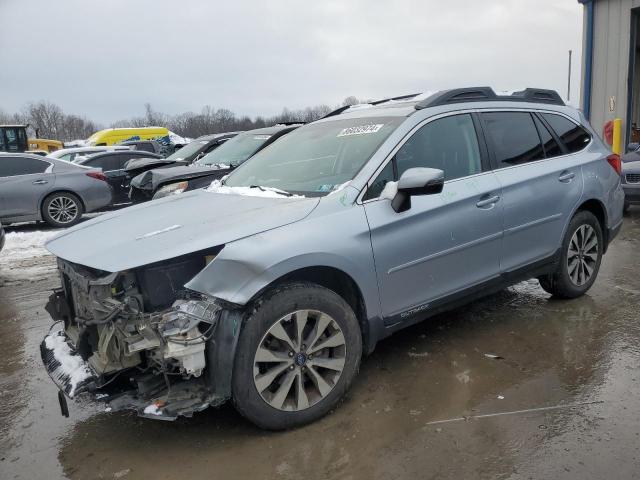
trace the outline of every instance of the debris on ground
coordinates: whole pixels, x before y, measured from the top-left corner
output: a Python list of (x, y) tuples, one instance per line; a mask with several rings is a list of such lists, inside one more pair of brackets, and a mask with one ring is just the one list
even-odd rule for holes
[(488, 358), (493, 359), (499, 360), (503, 359), (503, 357), (495, 354), (489, 353), (485, 353), (484, 356)]

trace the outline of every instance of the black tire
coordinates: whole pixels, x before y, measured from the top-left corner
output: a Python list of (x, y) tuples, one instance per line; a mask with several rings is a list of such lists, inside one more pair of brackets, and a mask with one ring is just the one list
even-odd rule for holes
[[(575, 214), (570, 223), (562, 243), (560, 259), (556, 272), (539, 278), (540, 285), (546, 291), (554, 296), (559, 298), (570, 299), (580, 297), (589, 290), (595, 281), (601, 264), (604, 246), (602, 228), (597, 218), (590, 211), (580, 211)], [(590, 276), (583, 284), (579, 285), (571, 278), (568, 260), (569, 254), (569, 245), (577, 231), (584, 226), (591, 227), (595, 233), (597, 240), (597, 247), (593, 252), (597, 251), (597, 258), (592, 265), (593, 270)]]
[(625, 201), (624, 204), (623, 209), (623, 213), (628, 213), (629, 210), (631, 205), (630, 203)]
[[(349, 388), (358, 370), (362, 352), (362, 342), (361, 333), (357, 319), (353, 311), (343, 298), (332, 291), (316, 284), (304, 282), (288, 284), (269, 290), (257, 300), (245, 321), (239, 339), (234, 364), (232, 383), (232, 397), (236, 408), (242, 415), (260, 428), (272, 430), (280, 430), (298, 427), (318, 419), (327, 414), (343, 397)], [(258, 347), (263, 343), (268, 331), (286, 315), (300, 310), (317, 310), (330, 316), (339, 327), (346, 341), (343, 370), (328, 394), (310, 406), (296, 411), (285, 411), (274, 407), (265, 400), (254, 383), (254, 361)]]
[[(42, 219), (49, 225), (56, 228), (64, 228), (72, 226), (78, 223), (81, 219), (83, 212), (83, 205), (79, 198), (74, 194), (67, 192), (55, 192), (46, 197), (42, 205)], [(56, 213), (55, 205), (64, 205), (67, 213), (63, 215)]]

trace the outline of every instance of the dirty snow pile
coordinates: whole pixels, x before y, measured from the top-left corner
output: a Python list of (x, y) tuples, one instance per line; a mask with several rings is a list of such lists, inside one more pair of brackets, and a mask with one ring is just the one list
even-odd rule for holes
[(304, 198), (299, 195), (292, 195), (282, 190), (276, 188), (266, 187), (231, 187), (224, 185), (218, 180), (214, 180), (206, 190), (210, 192), (222, 194), (233, 194), (237, 195), (274, 198)]
[(57, 234), (60, 230), (49, 230), (47, 231), (15, 232), (7, 232), (4, 249), (0, 253), (0, 286), (4, 283), (16, 284), (35, 281), (50, 277), (56, 268), (55, 257), (45, 250), (44, 245), (47, 240)]
[(68, 391), (69, 397), (73, 398), (77, 387), (80, 383), (90, 377), (91, 373), (82, 359), (79, 355), (73, 355), (71, 349), (63, 337), (59, 332), (45, 337), (45, 344), (48, 349), (52, 351), (54, 357), (60, 365), (50, 374), (66, 383), (72, 388)]

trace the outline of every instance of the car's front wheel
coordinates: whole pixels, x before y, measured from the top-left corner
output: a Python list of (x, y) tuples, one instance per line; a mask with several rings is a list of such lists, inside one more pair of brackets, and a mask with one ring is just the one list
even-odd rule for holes
[(45, 222), (51, 226), (57, 228), (63, 228), (72, 226), (79, 222), (83, 213), (83, 207), (81, 202), (76, 195), (66, 192), (58, 192), (50, 195), (44, 200), (42, 207), (42, 217)]
[(275, 288), (264, 294), (255, 304), (241, 331), (233, 371), (233, 401), (240, 413), (261, 428), (277, 430), (300, 426), (320, 418), (338, 403), (348, 389), (358, 370), (362, 349), (362, 339), (357, 319), (351, 307), (335, 292), (315, 284), (307, 283), (294, 283)]
[(546, 291), (560, 298), (575, 298), (584, 294), (594, 283), (600, 267), (604, 248), (602, 229), (597, 218), (590, 211), (579, 211), (571, 220), (561, 247), (561, 257), (556, 272), (539, 278), (540, 285)]

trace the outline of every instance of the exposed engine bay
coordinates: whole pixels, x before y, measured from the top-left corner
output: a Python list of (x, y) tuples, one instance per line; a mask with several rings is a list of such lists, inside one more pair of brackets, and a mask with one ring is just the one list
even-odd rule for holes
[(58, 259), (62, 287), (54, 291), (47, 308), (52, 317), (64, 323), (64, 330), (46, 337), (41, 347), (42, 355), (49, 374), (67, 396), (72, 398), (84, 392), (92, 392), (115, 409), (132, 408), (147, 416), (165, 416), (171, 419), (181, 415), (189, 415), (193, 412), (224, 400), (216, 390), (213, 372), (203, 376), (209, 361), (215, 363), (214, 344), (222, 307), (210, 298), (185, 290), (183, 286), (209, 263), (220, 249), (115, 273), (99, 271)]

